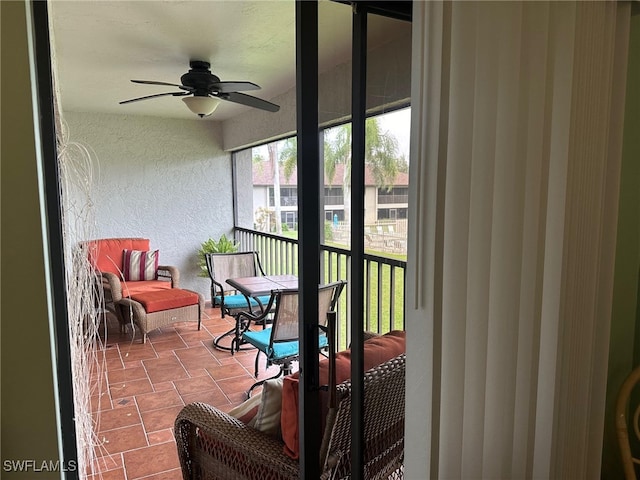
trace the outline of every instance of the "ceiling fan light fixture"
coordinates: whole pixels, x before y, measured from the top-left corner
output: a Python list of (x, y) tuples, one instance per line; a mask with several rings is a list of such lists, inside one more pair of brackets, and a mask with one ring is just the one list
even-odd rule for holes
[(220, 103), (219, 99), (207, 96), (190, 96), (186, 97), (183, 97), (182, 100), (192, 112), (196, 114), (202, 118), (202, 117), (210, 115), (214, 112)]

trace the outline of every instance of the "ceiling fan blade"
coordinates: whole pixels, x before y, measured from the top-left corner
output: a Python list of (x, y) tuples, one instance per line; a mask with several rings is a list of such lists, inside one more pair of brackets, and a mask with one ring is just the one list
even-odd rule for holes
[(131, 80), (131, 82), (141, 84), (159, 85), (168, 86), (174, 86), (184, 90), (191, 91), (195, 90), (193, 89), (195, 88), (187, 86), (171, 83), (154, 81), (138, 80)]
[(119, 104), (125, 104), (157, 97), (168, 96), (183, 96), (192, 94), (189, 92), (166, 92), (168, 93), (163, 93), (152, 95), (136, 98), (119, 102)]
[(224, 100), (244, 105), (251, 107), (260, 109), (272, 112), (277, 112), (280, 108), (279, 106), (270, 102), (255, 97), (240, 93), (234, 92), (230, 92), (228, 93), (221, 93), (218, 97)]
[(247, 82), (243, 81), (237, 82), (225, 81), (223, 82), (218, 82), (211, 85), (211, 90), (221, 93), (229, 93), (241, 91), (259, 90), (261, 87), (251, 82)]

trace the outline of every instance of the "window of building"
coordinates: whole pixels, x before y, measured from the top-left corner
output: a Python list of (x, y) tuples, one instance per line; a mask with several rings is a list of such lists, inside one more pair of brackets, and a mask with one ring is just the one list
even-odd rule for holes
[[(292, 206), (297, 207), (298, 204), (297, 199), (297, 188), (289, 187), (280, 187), (280, 206), (284, 206), (288, 207)], [(275, 207), (275, 202), (274, 187), (269, 187), (269, 207)]]
[(407, 219), (407, 208), (379, 208), (377, 212), (377, 220), (388, 220)]
[(408, 204), (408, 187), (393, 187), (391, 188), (378, 188), (378, 204)]
[(325, 196), (324, 201), (325, 205), (344, 205), (344, 191), (342, 187), (324, 187), (324, 194)]

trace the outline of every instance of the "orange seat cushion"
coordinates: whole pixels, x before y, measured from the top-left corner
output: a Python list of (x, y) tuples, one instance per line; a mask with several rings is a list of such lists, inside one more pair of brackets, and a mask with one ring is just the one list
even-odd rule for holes
[[(282, 437), (284, 442), (284, 453), (294, 459), (298, 459), (299, 455), (298, 403), (299, 371), (283, 379), (281, 422)], [(405, 331), (392, 331), (387, 334), (369, 339), (364, 342), (364, 370), (368, 370), (398, 356), (406, 351), (405, 336)], [(341, 383), (351, 378), (351, 350), (345, 350), (336, 354), (336, 384)], [(320, 385), (328, 385), (328, 359), (321, 359), (319, 367), (319, 379)], [(321, 413), (323, 419), (326, 415), (327, 409), (326, 402), (320, 402), (325, 404)]]
[(197, 294), (190, 291), (179, 289), (158, 290), (150, 291), (134, 295), (131, 298), (143, 305), (146, 312), (150, 313), (178, 308), (198, 304), (199, 298)]

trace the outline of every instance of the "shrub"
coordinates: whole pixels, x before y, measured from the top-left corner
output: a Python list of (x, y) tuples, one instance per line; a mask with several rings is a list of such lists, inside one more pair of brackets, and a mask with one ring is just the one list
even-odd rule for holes
[(327, 221), (325, 221), (324, 226), (324, 233), (325, 241), (329, 241), (333, 240), (333, 227), (331, 222)]
[(225, 234), (222, 234), (217, 241), (215, 239), (211, 238), (202, 243), (200, 248), (198, 251), (198, 264), (201, 270), (198, 276), (204, 277), (208, 277), (208, 274), (205, 257), (205, 253), (226, 253), (238, 251), (239, 244), (233, 240), (228, 239)]

